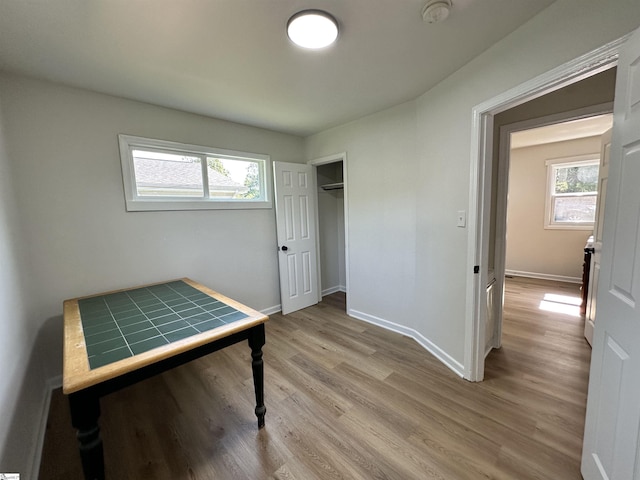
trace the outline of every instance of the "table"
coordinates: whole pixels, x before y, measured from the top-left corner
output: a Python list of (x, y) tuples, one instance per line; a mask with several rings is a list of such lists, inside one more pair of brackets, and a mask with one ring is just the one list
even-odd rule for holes
[(77, 435), (85, 480), (104, 479), (104, 463), (102, 442), (98, 422), (100, 411), (100, 397), (195, 359), (247, 339), (251, 350), (258, 428), (263, 428), (265, 414), (262, 348), (265, 342), (264, 324), (269, 317), (187, 278), (176, 280), (72, 299), (64, 301), (63, 392), (68, 396), (73, 427), (77, 429)]

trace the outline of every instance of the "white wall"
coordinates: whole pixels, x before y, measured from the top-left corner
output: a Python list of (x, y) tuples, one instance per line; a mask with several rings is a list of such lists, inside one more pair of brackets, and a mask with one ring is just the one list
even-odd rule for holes
[(349, 294), (350, 309), (411, 327), (418, 323), (412, 316), (416, 294), (410, 282), (415, 278), (416, 218), (416, 133), (415, 102), (409, 102), (349, 124), (308, 138), (307, 158), (317, 158), (346, 150), (348, 154), (347, 168), (349, 221), (350, 289)]
[(63, 299), (123, 287), (181, 277), (189, 277), (257, 309), (265, 309), (280, 304), (274, 214), (273, 209), (220, 211), (148, 212), (126, 212), (117, 137), (120, 133), (271, 155), (272, 160), (294, 162), (303, 160), (303, 139), (295, 137), (57, 85), (4, 75), (0, 80), (0, 94), (4, 100), (5, 134), (11, 153), (12, 179), (24, 234), (23, 242), (35, 271), (30, 283), (28, 313), (49, 336), (47, 377), (61, 373), (61, 316)]
[(22, 472), (26, 478), (31, 478), (31, 463), (36, 447), (34, 433), (37, 429), (43, 403), (44, 381), (40, 360), (37, 355), (32, 359), (32, 351), (38, 329), (37, 322), (28, 314), (27, 304), (30, 300), (32, 292), (27, 282), (29, 267), (22, 232), (20, 215), (16, 203), (9, 152), (7, 147), (4, 114), (5, 95), (0, 94), (0, 333), (0, 364), (2, 368), (2, 379), (0, 386), (0, 472)]
[[(349, 160), (350, 301), (352, 309), (414, 329), (460, 366), (464, 360), (467, 274), (467, 229), (456, 228), (456, 212), (469, 207), (471, 115), (473, 107), (566, 62), (620, 37), (640, 25), (640, 3), (635, 0), (560, 0), (415, 101), (309, 137), (307, 143), (307, 159), (346, 150)], [(379, 188), (386, 184), (394, 188)]]
[(575, 281), (581, 282), (585, 242), (593, 231), (576, 230), (544, 229), (544, 222), (547, 176), (546, 160), (588, 154), (600, 154), (600, 136), (514, 149), (510, 151), (509, 174), (509, 193), (508, 197), (506, 271), (526, 272), (545, 276), (570, 277)]

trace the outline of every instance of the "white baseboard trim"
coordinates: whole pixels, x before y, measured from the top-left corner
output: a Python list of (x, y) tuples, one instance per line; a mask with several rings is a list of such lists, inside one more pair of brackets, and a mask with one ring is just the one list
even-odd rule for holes
[[(410, 337), (433, 355), (460, 377), (464, 377), (464, 369), (463, 365), (417, 331), (411, 328), (403, 326), (387, 320), (355, 310), (349, 309), (347, 314), (355, 318), (375, 325), (394, 332)], [(322, 297), (339, 291), (346, 292), (346, 287), (341, 286), (337, 286), (322, 291)], [(278, 305), (261, 310), (265, 315), (270, 315), (281, 311), (281, 305)]]
[(572, 283), (582, 283), (582, 279), (578, 277), (574, 277), (557, 275), (523, 271), (511, 270), (505, 270), (505, 275), (509, 276), (526, 277), (532, 278), (539, 279)]
[(341, 285), (336, 286), (332, 287), (322, 290), (322, 297), (338, 292), (346, 292), (346, 287)]
[(45, 381), (40, 412), (40, 417), (34, 445), (34, 451), (31, 456), (32, 460), (31, 469), (31, 478), (38, 479), (41, 462), (49, 411), (51, 400), (53, 390), (62, 386), (62, 376), (58, 375)]
[(464, 366), (432, 342), (417, 331), (411, 328), (403, 326), (387, 320), (355, 310), (351, 309), (346, 313), (353, 317), (366, 322), (409, 337), (413, 339), (424, 348), (460, 377), (464, 377)]
[(267, 309), (260, 310), (260, 312), (266, 315), (270, 315), (281, 311), (281, 304), (270, 307), (266, 308)]
[[(338, 292), (346, 292), (346, 287), (341, 285), (337, 286), (326, 289), (321, 292), (321, 296), (323, 297), (330, 294)], [(280, 304), (260, 310), (260, 312), (266, 315), (270, 315), (276, 313), (281, 312), (282, 310), (281, 304)]]

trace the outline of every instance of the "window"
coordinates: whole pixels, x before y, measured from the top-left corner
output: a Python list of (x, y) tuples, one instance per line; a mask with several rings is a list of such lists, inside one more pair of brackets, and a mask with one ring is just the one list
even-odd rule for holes
[(270, 185), (270, 158), (266, 155), (240, 152), (125, 135), (119, 135), (120, 150), (127, 211), (169, 210), (272, 208)]
[(588, 155), (569, 159), (547, 160), (547, 171), (548, 175), (545, 220), (545, 228), (554, 229), (573, 229), (592, 230), (594, 225), (597, 195), (599, 164), (599, 155)]

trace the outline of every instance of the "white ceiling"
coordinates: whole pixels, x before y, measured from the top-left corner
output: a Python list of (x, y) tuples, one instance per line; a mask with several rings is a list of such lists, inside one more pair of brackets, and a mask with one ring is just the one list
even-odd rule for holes
[[(424, 24), (420, 13), (426, 0), (0, 0), (0, 70), (7, 71), (173, 108), (299, 135), (308, 135), (403, 102), (419, 96), (552, 3), (554, 0), (454, 0), (451, 16), (441, 24)], [(338, 19), (341, 31), (337, 44), (322, 51), (305, 51), (291, 45), (284, 30), (290, 15), (307, 8), (325, 9)]]
[(613, 114), (607, 114), (550, 125), (517, 132), (511, 134), (511, 149), (533, 146), (543, 144), (570, 140), (595, 136), (599, 136), (612, 127), (613, 121)]

